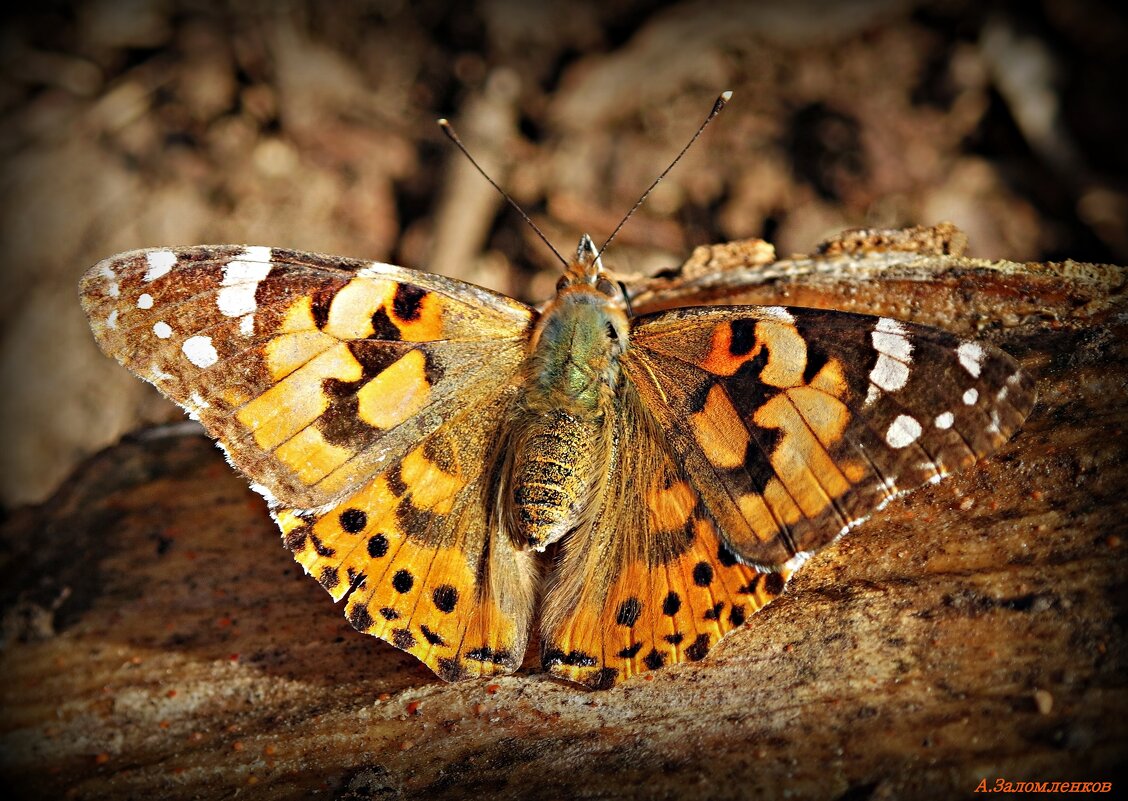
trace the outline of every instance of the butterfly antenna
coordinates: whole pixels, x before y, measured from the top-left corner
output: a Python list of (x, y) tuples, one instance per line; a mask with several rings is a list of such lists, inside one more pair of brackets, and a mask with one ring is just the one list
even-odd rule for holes
[(442, 131), (463, 154), (492, 187), (497, 190), (502, 196), (520, 215), (536, 234), (567, 269), (569, 263), (552, 244), (541, 230), (529, 216), (509, 194), (489, 176), (473, 157), (460, 139), (447, 119), (441, 117), (437, 122)]
[(732, 95), (731, 89), (720, 94), (716, 100), (711, 111), (692, 137), (663, 172), (657, 177), (623, 218), (611, 234), (599, 249), (596, 257), (597, 261), (606, 248), (649, 195), (686, 153), (710, 123), (724, 108)]

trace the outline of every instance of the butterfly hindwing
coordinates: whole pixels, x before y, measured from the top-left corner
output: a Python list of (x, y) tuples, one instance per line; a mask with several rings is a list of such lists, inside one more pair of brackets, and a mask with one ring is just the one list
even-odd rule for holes
[(82, 300), (101, 348), (200, 419), (209, 433), (220, 441), (232, 462), (279, 503), (299, 508), (319, 507), (354, 489), (439, 426), (443, 420), (511, 377), (524, 357), (524, 335), (533, 311), (516, 301), (451, 279), (389, 265), (261, 247), (209, 246), (136, 251), (105, 260), (90, 270), (82, 282)]
[(348, 595), (345, 612), (354, 628), (380, 637), (417, 657), (447, 681), (513, 671), (520, 664), (526, 646), (537, 580), (532, 551), (518, 549), (488, 513), (498, 433), (512, 399), (512, 388), (505, 388), (455, 417), (333, 509), (312, 513), (285, 509), (275, 512), (286, 543), (297, 559), (338, 600)]
[(629, 383), (624, 388), (616, 426), (616, 451), (595, 519), (563, 543), (562, 556), (548, 590), (541, 619), (543, 666), (555, 675), (602, 689), (639, 673), (680, 662), (701, 660), (717, 641), (782, 592), (789, 571), (764, 574), (740, 562), (723, 541), (688, 477), (681, 469), (655, 419), (643, 407)]
[(964, 340), (936, 329), (878, 317), (796, 308), (760, 307), (700, 307), (675, 310), (636, 319), (624, 368), (644, 404), (667, 434), (672, 448), (734, 552), (751, 563), (776, 568), (826, 545), (899, 494), (963, 468), (995, 450), (1020, 426), (1034, 403), (1033, 382), (1013, 358), (989, 344)]

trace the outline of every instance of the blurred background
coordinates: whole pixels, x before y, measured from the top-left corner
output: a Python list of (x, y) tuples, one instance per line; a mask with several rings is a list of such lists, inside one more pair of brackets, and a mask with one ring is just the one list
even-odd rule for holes
[(552, 255), (444, 138), (434, 120), (446, 115), (487, 171), (519, 201), (563, 253), (584, 231), (600, 242), (694, 131), (722, 89), (735, 91), (729, 107), (622, 231), (606, 260), (622, 271), (642, 273), (678, 265), (696, 245), (750, 237), (769, 239), (781, 255), (807, 251), (842, 228), (955, 222), (970, 236), (969, 255), (993, 259), (1128, 262), (1128, 148), (1124, 83), (1128, 70), (1128, 18), (1116, 4), (1083, 0), (995, 3), (965, 1), (603, 2), (340, 0), (333, 3), (178, 0), (41, 1), (32, 12), (6, 17), (0, 41), (0, 187), (3, 287), (0, 298), (0, 500), (5, 510), (46, 499), (80, 460), (146, 422), (180, 418), (153, 390), (98, 353), (78, 305), (75, 282), (88, 266), (115, 252), (143, 247), (229, 242), (279, 246), (397, 262), (469, 280), (533, 301), (549, 295), (559, 267)]

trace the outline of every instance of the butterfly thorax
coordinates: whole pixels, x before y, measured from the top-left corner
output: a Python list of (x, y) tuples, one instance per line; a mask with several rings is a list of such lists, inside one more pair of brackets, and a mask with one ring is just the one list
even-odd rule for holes
[(610, 462), (614, 400), (620, 378), (620, 359), (628, 340), (628, 321), (620, 299), (605, 290), (598, 263), (579, 261), (571, 266), (560, 283), (557, 295), (545, 308), (531, 337), (525, 388), (516, 408), (510, 451), (509, 493), (506, 499), (510, 531), (519, 541), (541, 550), (581, 524), (590, 512)]

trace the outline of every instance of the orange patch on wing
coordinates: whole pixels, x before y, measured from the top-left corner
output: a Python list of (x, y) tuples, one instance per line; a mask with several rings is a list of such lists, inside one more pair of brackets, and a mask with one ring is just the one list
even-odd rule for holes
[(444, 311), (447, 305), (442, 296), (432, 292), (428, 292), (421, 296), (414, 308), (414, 317), (410, 319), (400, 318), (395, 312), (394, 303), (388, 309), (388, 314), (400, 331), (402, 339), (409, 342), (430, 341), (442, 338), (444, 333)]
[(729, 469), (742, 466), (749, 441), (749, 436), (743, 421), (721, 385), (716, 384), (710, 388), (703, 409), (690, 415), (688, 419), (696, 439), (711, 464), (717, 467)]
[(235, 414), (239, 422), (254, 433), (256, 443), (264, 449), (272, 450), (312, 423), (328, 406), (328, 400), (322, 390), (322, 382), (329, 377), (345, 381), (356, 381), (361, 377), (362, 369), (345, 344), (339, 343), (305, 364), (245, 405)]
[(777, 593), (769, 592), (764, 575), (749, 567), (721, 557), (721, 545), (713, 524), (698, 519), (694, 543), (681, 557), (661, 566), (636, 561), (625, 565), (603, 600), (586, 593), (559, 632), (547, 633), (553, 638), (544, 654), (554, 675), (591, 686), (607, 687), (635, 675), (679, 662), (700, 660), (726, 633), (741, 625), (781, 591), (788, 574), (775, 581)]
[(391, 429), (418, 413), (429, 402), (431, 386), (425, 371), (426, 367), (424, 353), (413, 349), (385, 369), (364, 385), (357, 393), (358, 415), (365, 423), (380, 429)]
[(736, 373), (743, 364), (760, 356), (763, 350), (767, 349), (767, 360), (758, 377), (765, 383), (780, 388), (796, 386), (801, 383), (807, 360), (807, 349), (805, 341), (794, 326), (774, 320), (761, 320), (754, 324), (754, 342), (742, 343), (741, 349), (746, 349), (745, 353), (733, 354), (733, 322), (727, 322), (716, 325), (713, 329), (709, 351), (700, 364), (702, 368), (717, 375), (730, 376)]
[(341, 340), (362, 339), (373, 334), (372, 316), (390, 302), (396, 290), (396, 283), (390, 280), (367, 278), (362, 277), (353, 279), (339, 289), (330, 303), (327, 321), (323, 330), (328, 334)]
[(807, 349), (806, 342), (793, 325), (771, 321), (762, 321), (756, 324), (756, 339), (759, 347), (767, 348), (769, 360), (760, 373), (760, 379), (766, 384), (781, 388), (797, 386), (801, 384), (807, 361)]
[(741, 514), (749, 524), (756, 537), (762, 542), (767, 542), (778, 536), (780, 532), (780, 527), (763, 497), (760, 493), (750, 492), (740, 496), (737, 500), (737, 505)]
[(426, 459), (422, 448), (417, 448), (402, 461), (401, 477), (411, 493), (411, 499), (414, 506), (439, 514), (446, 514), (450, 512), (455, 497), (465, 485), (465, 479), (461, 475), (444, 472), (436, 465)]
[(685, 480), (679, 480), (667, 487), (663, 476), (658, 475), (652, 478), (650, 486), (647, 491), (646, 500), (651, 519), (658, 531), (678, 531), (682, 529), (693, 513), (697, 496), (691, 486)]
[(332, 444), (325, 440), (316, 427), (311, 425), (306, 427), (275, 449), (275, 456), (294, 471), (301, 481), (308, 485), (314, 485), (356, 454), (352, 449)]

